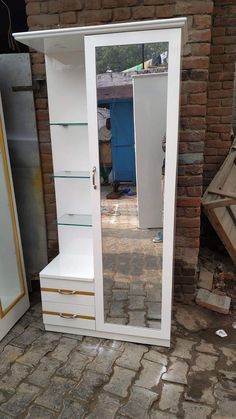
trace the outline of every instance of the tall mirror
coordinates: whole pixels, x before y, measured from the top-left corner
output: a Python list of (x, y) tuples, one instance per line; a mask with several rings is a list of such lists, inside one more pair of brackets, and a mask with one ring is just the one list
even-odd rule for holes
[(163, 203), (165, 176), (166, 116), (167, 106), (168, 56), (168, 42), (96, 47), (97, 114), (100, 168), (103, 275), (104, 305), (104, 321), (107, 323), (161, 329), (162, 281), (163, 216)]

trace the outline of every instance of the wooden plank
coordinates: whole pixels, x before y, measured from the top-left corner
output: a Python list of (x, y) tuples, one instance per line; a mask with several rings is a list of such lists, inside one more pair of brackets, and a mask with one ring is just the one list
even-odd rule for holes
[[(224, 190), (224, 192), (226, 192), (224, 186), (229, 177), (232, 178), (229, 175), (232, 169), (236, 168), (235, 163), (236, 155), (236, 151), (231, 151), (225, 160), (217, 173), (211, 183), (206, 190), (203, 196), (202, 201), (203, 205), (207, 202), (217, 199), (218, 194), (219, 195), (221, 196), (218, 192), (222, 192), (222, 187)], [(233, 191), (231, 192), (235, 191), (236, 182), (234, 182), (232, 186)], [(235, 179), (234, 175), (231, 180)], [(235, 198), (236, 195), (232, 197)], [(216, 195), (216, 196), (213, 196), (213, 194)], [(227, 196), (228, 195), (223, 195), (223, 196)]]
[(209, 209), (214, 208), (218, 208), (232, 205), (236, 204), (236, 200), (231, 198), (225, 198), (221, 199), (216, 199), (212, 201), (206, 202), (205, 201), (203, 205)]
[(236, 195), (233, 191), (232, 193), (230, 192), (218, 189), (216, 189), (210, 188), (209, 190), (208, 188), (208, 193), (217, 195), (225, 197), (231, 198), (236, 200)]
[(223, 186), (234, 163), (234, 161), (236, 157), (236, 151), (231, 151), (229, 155), (228, 155), (217, 173), (211, 183), (210, 186), (214, 188), (214, 187), (218, 188)]

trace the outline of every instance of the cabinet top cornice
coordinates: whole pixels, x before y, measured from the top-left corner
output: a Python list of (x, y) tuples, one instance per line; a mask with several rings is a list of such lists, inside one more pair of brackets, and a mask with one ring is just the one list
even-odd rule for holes
[(179, 17), (181, 18), (166, 19), (143, 21), (139, 21), (124, 23), (101, 25), (54, 29), (46, 30), (22, 32), (13, 34), (14, 38), (18, 41), (38, 51), (48, 54), (57, 52), (58, 53), (62, 53), (68, 51), (84, 51), (84, 37), (88, 35), (94, 35), (110, 33), (115, 33), (136, 31), (151, 30), (168, 29), (179, 28), (183, 30), (183, 42), (186, 38), (187, 17)]

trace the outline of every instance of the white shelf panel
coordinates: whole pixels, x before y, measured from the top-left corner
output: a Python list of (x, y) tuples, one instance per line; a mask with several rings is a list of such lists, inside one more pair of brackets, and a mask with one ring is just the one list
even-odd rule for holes
[(52, 176), (55, 178), (69, 178), (84, 179), (88, 179), (90, 178), (90, 174), (89, 171), (72, 171), (67, 170), (63, 171), (59, 171), (57, 172)]
[(63, 216), (59, 217), (58, 221), (57, 219), (57, 224), (60, 225), (65, 225), (83, 227), (92, 227), (92, 216), (87, 214), (64, 214)]
[(86, 281), (93, 281), (94, 277), (93, 260), (92, 255), (86, 255), (78, 254), (74, 255), (64, 254), (58, 254), (41, 272), (39, 277), (44, 278), (67, 279)]

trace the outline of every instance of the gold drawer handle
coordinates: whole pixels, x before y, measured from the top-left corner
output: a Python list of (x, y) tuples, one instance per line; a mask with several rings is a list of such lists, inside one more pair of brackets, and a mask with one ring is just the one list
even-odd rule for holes
[(67, 290), (63, 290), (59, 289), (56, 291), (60, 294), (65, 295), (75, 295), (76, 293), (76, 291), (72, 290), (73, 291)]
[(73, 314), (67, 314), (59, 313), (59, 315), (61, 318), (68, 319), (74, 319), (78, 316), (76, 314), (72, 315)]

